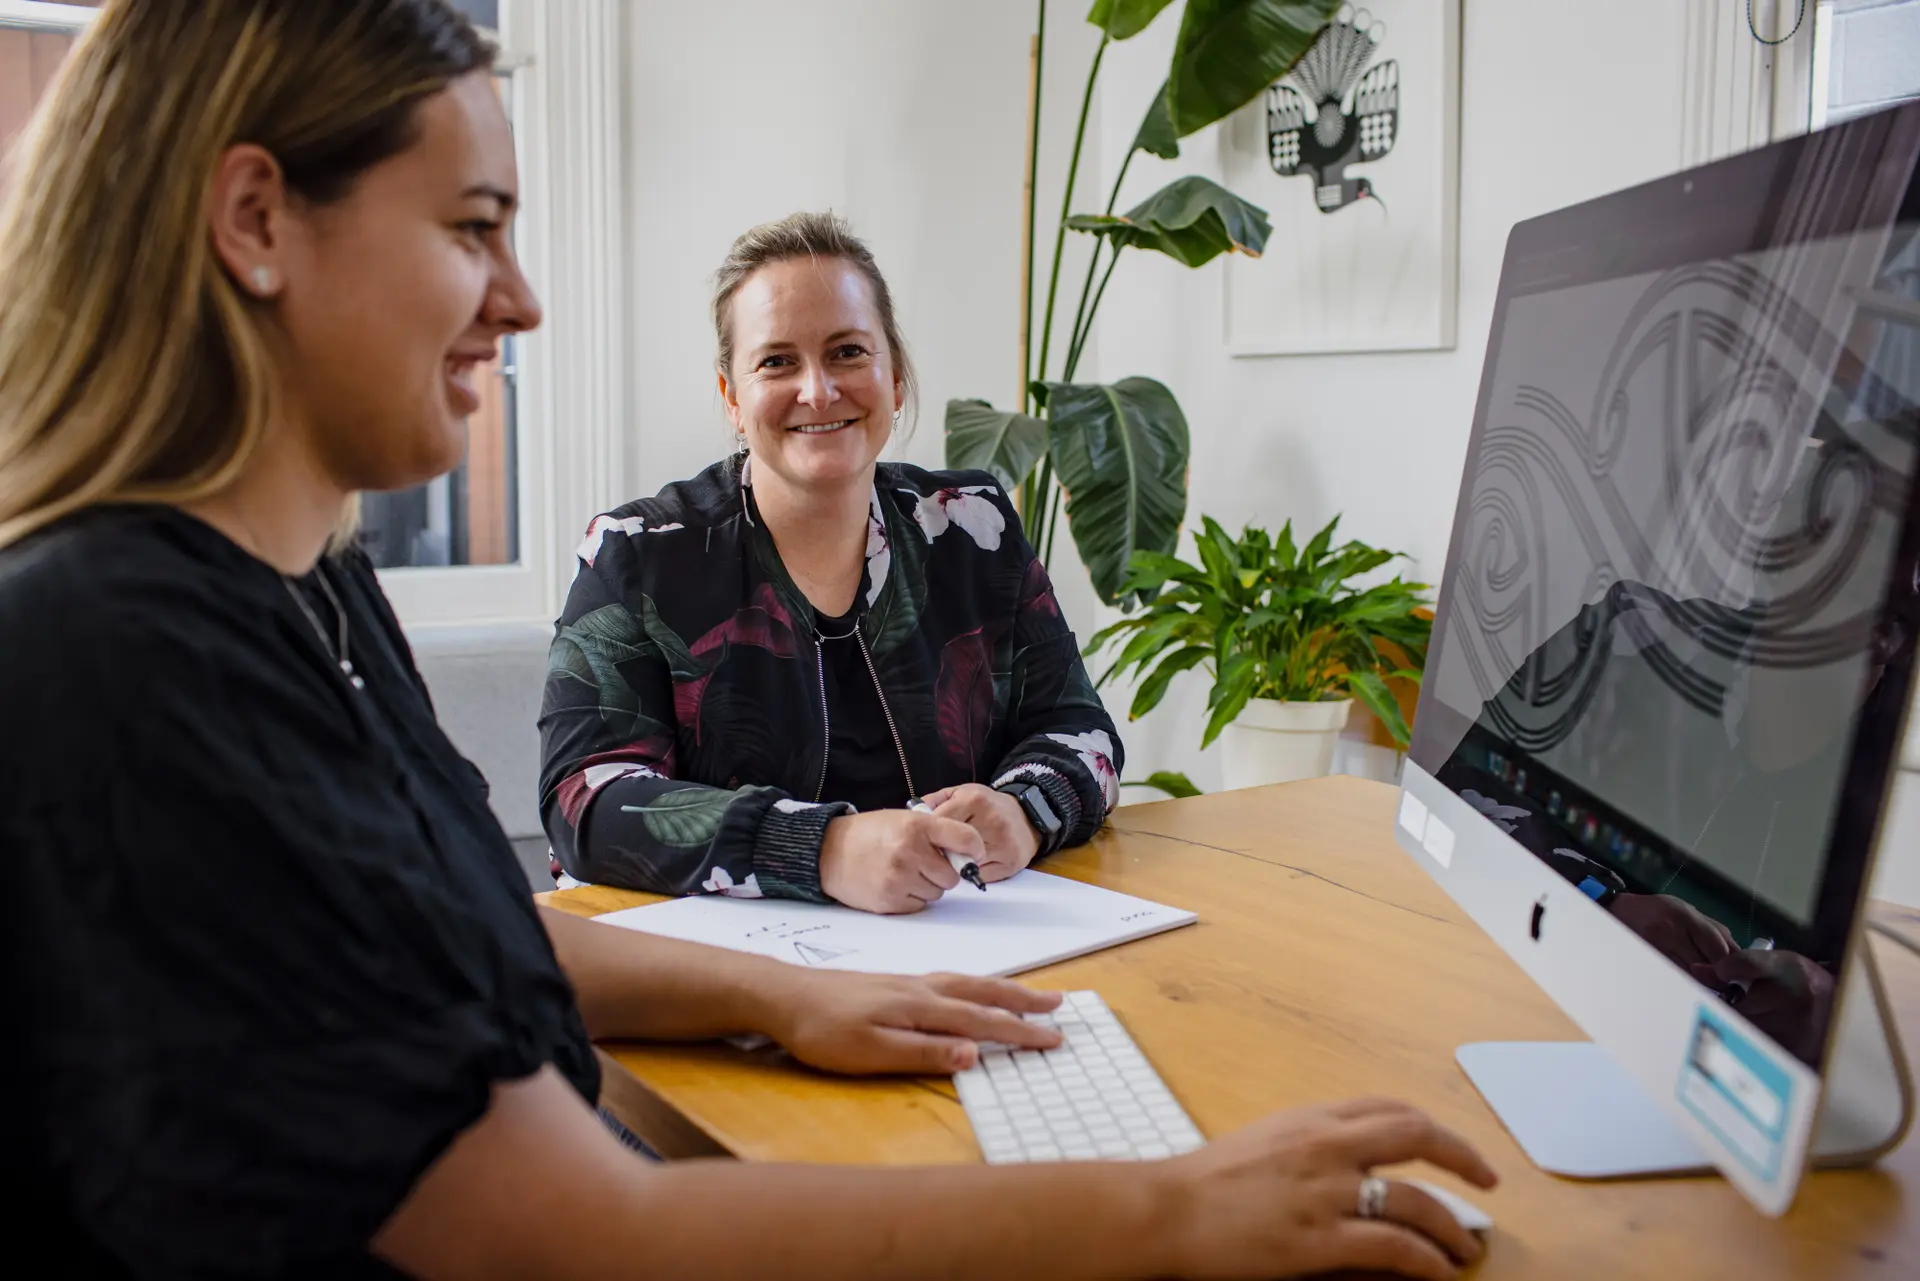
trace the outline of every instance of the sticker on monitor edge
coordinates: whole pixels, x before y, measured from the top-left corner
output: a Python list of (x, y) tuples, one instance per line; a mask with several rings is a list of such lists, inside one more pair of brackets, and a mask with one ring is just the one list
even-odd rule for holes
[(1698, 1011), (1679, 1082), (1678, 1101), (1758, 1177), (1771, 1183), (1779, 1173), (1787, 1121), (1791, 1114), (1793, 1080), (1751, 1037), (1704, 1005)]

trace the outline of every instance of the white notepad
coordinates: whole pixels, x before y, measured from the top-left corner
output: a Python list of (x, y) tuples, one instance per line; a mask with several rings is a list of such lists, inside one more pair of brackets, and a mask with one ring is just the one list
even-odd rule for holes
[(963, 883), (917, 915), (879, 916), (836, 905), (705, 895), (628, 909), (596, 917), (599, 921), (663, 936), (762, 954), (790, 963), (874, 973), (923, 974), (945, 971), (990, 977), (1015, 974), (1193, 923), (1197, 914), (1030, 869), (980, 892)]

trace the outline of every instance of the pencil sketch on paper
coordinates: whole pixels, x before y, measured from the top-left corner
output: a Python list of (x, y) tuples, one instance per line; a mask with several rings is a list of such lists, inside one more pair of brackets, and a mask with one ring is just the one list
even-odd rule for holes
[(794, 948), (802, 963), (813, 966), (826, 965), (841, 958), (854, 954), (857, 949), (839, 949), (829, 948), (805, 942), (794, 942)]

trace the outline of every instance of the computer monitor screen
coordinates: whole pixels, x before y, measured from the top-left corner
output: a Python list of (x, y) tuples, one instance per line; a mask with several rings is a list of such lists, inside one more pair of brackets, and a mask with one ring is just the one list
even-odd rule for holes
[(1520, 225), (1509, 246), (1411, 753), (1413, 761), (1806, 1063), (1817, 1066), (1905, 711), (1920, 603), (1920, 523), (1914, 515), (1920, 451), (1920, 190), (1913, 181), (1920, 109), (1905, 108), (1666, 182)]

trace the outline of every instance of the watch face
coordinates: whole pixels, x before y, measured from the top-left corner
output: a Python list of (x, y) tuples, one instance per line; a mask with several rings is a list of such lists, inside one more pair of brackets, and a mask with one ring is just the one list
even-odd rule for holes
[(1036, 828), (1049, 836), (1057, 834), (1061, 828), (1061, 821), (1053, 811), (1043, 792), (1038, 786), (1028, 785), (1019, 791), (1018, 798)]

